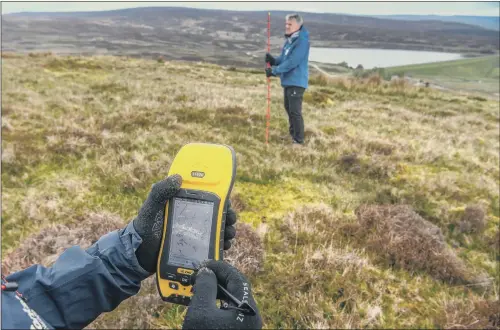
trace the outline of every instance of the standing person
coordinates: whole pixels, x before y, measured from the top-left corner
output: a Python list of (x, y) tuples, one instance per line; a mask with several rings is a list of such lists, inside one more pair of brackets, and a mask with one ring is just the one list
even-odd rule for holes
[(271, 67), (266, 69), (266, 77), (280, 75), (281, 85), (284, 89), (284, 104), (289, 120), (289, 132), (292, 138), (292, 143), (296, 145), (300, 145), (304, 144), (304, 122), (302, 114), (302, 104), (304, 92), (308, 87), (308, 80), (309, 76), (308, 67), (308, 61), (310, 45), (309, 38), (309, 33), (303, 25), (303, 18), (298, 14), (288, 14), (285, 20), (286, 33), (285, 35), (286, 39), (280, 56), (275, 58), (267, 52), (265, 58), (266, 63), (270, 63)]

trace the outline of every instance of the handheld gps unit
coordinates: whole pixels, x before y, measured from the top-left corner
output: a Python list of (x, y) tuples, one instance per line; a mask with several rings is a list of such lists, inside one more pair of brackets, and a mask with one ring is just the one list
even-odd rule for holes
[(230, 195), (234, 182), (236, 171), (236, 155), (232, 148), (224, 145), (204, 143), (191, 143), (183, 146), (173, 160), (168, 175), (179, 174), (182, 178), (182, 184), (178, 193), (166, 203), (163, 233), (156, 272), (157, 286), (162, 300), (173, 303), (189, 306), (192, 295), (191, 276), (201, 262), (208, 259), (217, 260), (223, 260), (225, 219)]

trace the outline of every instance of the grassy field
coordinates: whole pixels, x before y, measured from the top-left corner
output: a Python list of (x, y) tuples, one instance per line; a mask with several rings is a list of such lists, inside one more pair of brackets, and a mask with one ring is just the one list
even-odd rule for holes
[(412, 77), (425, 79), (451, 89), (465, 90), (496, 94), (500, 93), (500, 56), (488, 56), (482, 57), (434, 63), (413, 65), (387, 68), (385, 70), (388, 74), (411, 75)]
[[(239, 252), (239, 264), (249, 276), (266, 328), (500, 328), (498, 267), (499, 213), (499, 101), (408, 86), (403, 81), (384, 82), (375, 77), (367, 79), (311, 77), (311, 86), (303, 99), (307, 145), (297, 148), (280, 139), (288, 128), (282, 104), (282, 91), (277, 80), (273, 80), (270, 144), (265, 146), (266, 81), (263, 72), (198, 63), (150, 61), (111, 57), (77, 57), (33, 56), (4, 56), (2, 66), (2, 262), (14, 269), (16, 260), (34, 260), (49, 264), (65, 245), (90, 243), (97, 234), (128, 223), (137, 213), (152, 184), (165, 176), (172, 159), (183, 144), (195, 141), (225, 143), (235, 147), (239, 167), (232, 198), (240, 215), (235, 250)], [(96, 321), (101, 327), (128, 328), (132, 327), (179, 328), (186, 308), (161, 303), (152, 282), (148, 281), (139, 295)], [(252, 258), (252, 268), (240, 258)]]

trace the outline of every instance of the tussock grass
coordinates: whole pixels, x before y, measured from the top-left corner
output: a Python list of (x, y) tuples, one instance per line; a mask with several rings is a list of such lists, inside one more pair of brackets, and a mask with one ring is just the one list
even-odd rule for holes
[[(397, 81), (389, 83), (375, 77), (359, 78), (311, 77), (311, 85), (304, 97), (303, 113), (305, 120), (306, 146), (296, 149), (280, 138), (289, 130), (278, 79), (272, 79), (270, 143), (265, 145), (267, 92), (265, 76), (241, 69), (231, 70), (208, 64), (109, 57), (2, 56), (2, 246), (4, 258), (23, 246), (24, 241), (57, 225), (70, 236), (79, 237), (75, 230), (92, 214), (111, 214), (124, 224), (135, 216), (152, 183), (164, 177), (175, 154), (183, 144), (197, 141), (230, 144), (237, 151), (238, 169), (232, 201), (239, 214), (236, 249), (226, 255), (249, 274), (267, 328), (394, 328), (473, 327), (494, 314), (483, 313), (480, 306), (494, 306), (498, 298), (499, 157), (500, 151), (498, 101), (413, 87)], [(136, 304), (134, 299), (96, 321), (103, 327), (132, 327), (179, 328), (185, 308), (159, 302), (152, 283), (146, 283), (137, 298), (147, 303)], [(60, 250), (38, 251), (44, 259)], [(141, 305), (151, 306), (150, 311), (132, 308)], [(358, 219), (360, 205), (369, 205)]]
[(371, 206), (363, 205), (356, 211), (360, 228), (355, 235), (359, 235), (359, 239), (364, 241), (367, 247), (372, 250), (390, 266), (401, 267), (412, 273), (419, 271), (425, 271), (435, 278), (454, 284), (470, 284), (473, 276), (469, 273), (470, 268), (465, 265), (447, 245), (443, 234), (440, 228), (419, 216), (410, 208), (404, 205), (396, 206)]
[(458, 300), (444, 301), (443, 303), (445, 307), (443, 315), (440, 318), (441, 324), (444, 324), (445, 329), (498, 329), (500, 326), (500, 301), (490, 301), (478, 300), (473, 298), (473, 300), (466, 302)]
[(93, 213), (87, 214), (70, 225), (60, 224), (53, 224), (44, 228), (40, 231), (28, 237), (13, 251), (5, 256), (2, 262), (2, 271), (7, 273), (15, 272), (26, 268), (34, 264), (41, 264), (45, 266), (50, 266), (63, 251), (74, 245), (78, 245), (84, 249), (89, 247), (103, 235), (107, 233), (124, 227), (126, 223), (116, 215), (105, 212), (103, 213)]
[(460, 224), (460, 230), (463, 232), (482, 232), (486, 225), (485, 213), (481, 206), (475, 205), (471, 205), (466, 208), (462, 217)]
[(251, 226), (245, 223), (239, 223), (236, 225), (237, 233), (237, 237), (232, 242), (232, 247), (228, 250), (225, 253), (224, 259), (229, 263), (234, 265), (241, 271), (249, 276), (254, 276), (262, 270), (264, 258), (264, 248), (261, 237), (259, 235)]

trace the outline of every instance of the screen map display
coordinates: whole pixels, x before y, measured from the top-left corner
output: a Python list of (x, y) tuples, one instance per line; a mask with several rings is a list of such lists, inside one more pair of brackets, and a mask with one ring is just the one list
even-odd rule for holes
[(170, 239), (169, 258), (169, 264), (176, 266), (193, 268), (202, 261), (208, 259), (214, 202), (196, 200), (181, 198), (174, 198), (173, 203), (172, 232)]

